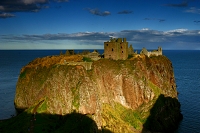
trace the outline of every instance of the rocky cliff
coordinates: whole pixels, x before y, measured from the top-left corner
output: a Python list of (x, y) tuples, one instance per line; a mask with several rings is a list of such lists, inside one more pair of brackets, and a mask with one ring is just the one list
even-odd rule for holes
[(172, 64), (168, 58), (164, 56), (156, 56), (148, 57), (143, 55), (139, 55), (127, 60), (118, 60), (102, 59), (93, 62), (90, 70), (86, 70), (84, 66), (80, 65), (68, 65), (64, 62), (73, 60), (82, 61), (82, 56), (52, 57), (48, 57), (34, 60), (24, 67), (22, 69), (17, 83), (15, 99), (15, 109), (22, 110), (26, 109), (30, 113), (47, 114), (64, 116), (74, 112), (89, 116), (93, 120), (94, 120), (98, 128), (98, 131), (108, 130), (112, 132), (144, 132), (149, 130), (152, 131), (171, 131), (177, 128), (177, 124), (180, 120), (181, 116), (180, 111), (180, 105), (177, 99), (177, 93), (175, 81)]

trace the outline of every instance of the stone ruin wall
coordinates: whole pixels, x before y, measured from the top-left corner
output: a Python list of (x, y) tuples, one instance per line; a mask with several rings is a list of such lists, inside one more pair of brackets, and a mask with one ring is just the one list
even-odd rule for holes
[(153, 55), (156, 56), (162, 55), (162, 52), (160, 51), (151, 51), (153, 52), (148, 52), (148, 55), (147, 56), (149, 57)]
[(143, 54), (149, 57), (152, 56), (157, 56), (162, 55), (162, 48), (160, 47), (158, 47), (158, 50), (150, 51), (151, 52), (147, 51), (146, 47), (145, 49), (144, 47), (140, 53), (141, 54)]

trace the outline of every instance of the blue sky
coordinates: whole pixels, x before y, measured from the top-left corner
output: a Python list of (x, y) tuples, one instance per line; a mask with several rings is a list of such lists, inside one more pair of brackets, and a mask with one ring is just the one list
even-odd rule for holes
[(165, 49), (189, 49), (200, 50), (200, 0), (143, 0), (14, 0), (0, 0), (0, 49), (103, 49), (103, 42), (108, 41), (110, 37), (121, 38), (127, 38), (127, 40), (136, 50), (145, 47), (149, 49), (154, 49), (161, 45)]

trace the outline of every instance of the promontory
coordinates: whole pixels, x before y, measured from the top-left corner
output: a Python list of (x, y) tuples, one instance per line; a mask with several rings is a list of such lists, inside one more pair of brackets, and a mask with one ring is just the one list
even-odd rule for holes
[(87, 132), (130, 133), (134, 132), (138, 133), (143, 132), (171, 132), (177, 129), (178, 124), (182, 117), (178, 100), (175, 79), (172, 64), (170, 60), (162, 54), (162, 48), (150, 53), (144, 48), (140, 54), (130, 52), (131, 48), (126, 47), (126, 40), (112, 40), (104, 43), (104, 55), (99, 55), (97, 51), (81, 54), (75, 54), (73, 50), (68, 51), (64, 54), (55, 56), (49, 56), (35, 59), (21, 69), (16, 88), (15, 103), (16, 109), (22, 113), (10, 119), (6, 120), (0, 122), (0, 130), (9, 132), (15, 129), (17, 133), (24, 132), (40, 132), (44, 133), (49, 132), (63, 132), (72, 133)]

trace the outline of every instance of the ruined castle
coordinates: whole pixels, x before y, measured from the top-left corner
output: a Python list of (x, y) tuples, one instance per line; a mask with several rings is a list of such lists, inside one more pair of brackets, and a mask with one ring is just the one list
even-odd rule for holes
[[(111, 37), (110, 41), (104, 42), (104, 58), (118, 60), (125, 60), (127, 59), (129, 54), (137, 54), (137, 52), (134, 53), (132, 46), (131, 44), (129, 49), (128, 47), (128, 41), (127, 43), (126, 38), (123, 38), (123, 41), (122, 38), (116, 38), (118, 39), (112, 38)], [(155, 56), (162, 55), (162, 48), (160, 47), (158, 47), (158, 50), (149, 51), (148, 52), (146, 48), (143, 48), (140, 53), (141, 54), (143, 54), (149, 57), (151, 56)]]
[[(126, 38), (120, 38), (114, 39), (116, 38), (111, 38), (110, 41), (104, 42), (104, 54), (102, 55), (99, 54), (97, 50), (95, 50), (92, 52), (91, 53), (86, 51), (81, 54), (80, 55), (84, 56), (82, 57), (91, 58), (89, 59), (93, 60), (89, 62), (83, 61), (67, 61), (63, 60), (62, 64), (72, 65), (74, 66), (79, 65), (84, 66), (86, 70), (90, 70), (92, 67), (93, 61), (95, 61), (100, 59), (103, 58), (117, 60), (126, 60), (128, 57), (128, 55), (135, 55), (139, 56), (139, 53), (138, 55), (136, 50), (135, 53), (131, 43), (129, 49), (128, 47), (128, 43), (126, 40)], [(148, 56), (148, 57), (153, 56), (157, 56), (162, 55), (162, 48), (160, 47), (158, 47), (158, 50), (149, 51), (148, 52), (146, 48), (143, 48), (140, 53), (141, 54)], [(74, 50), (67, 50), (66, 53), (66, 55), (75, 55)]]

